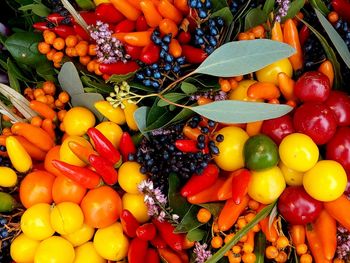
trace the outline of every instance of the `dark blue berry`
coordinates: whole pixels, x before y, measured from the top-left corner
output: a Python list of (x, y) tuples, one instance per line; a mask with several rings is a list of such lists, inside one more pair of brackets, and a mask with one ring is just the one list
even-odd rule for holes
[(0, 151), (5, 152), (6, 152), (6, 147), (3, 145), (0, 146)]
[(195, 8), (197, 4), (197, 0), (191, 0), (190, 2), (190, 6), (191, 8)]
[(219, 142), (223, 142), (224, 140), (224, 135), (220, 134), (219, 133), (216, 137), (216, 141)]
[(168, 54), (166, 54), (165, 58), (166, 62), (170, 62), (168, 63), (173, 62), (174, 58), (172, 55)]
[(0, 221), (0, 226), (3, 226), (7, 224), (8, 223), (7, 219), (3, 218), (1, 218)]
[(160, 66), (156, 63), (155, 63), (150, 66), (150, 67), (155, 70), (156, 69), (160, 68), (158, 67)]
[(175, 65), (173, 68), (173, 72), (175, 73), (179, 73), (181, 69), (179, 65)]
[(137, 72), (139, 73), (136, 73), (136, 78), (140, 80), (146, 79), (145, 78), (145, 76), (141, 73)]
[(164, 65), (164, 70), (167, 71), (171, 70), (171, 64), (168, 63)]
[(209, 148), (211, 153), (215, 155), (218, 155), (219, 153), (219, 148), (218, 147), (214, 145), (215, 146), (210, 146)]
[(183, 65), (185, 62), (185, 57), (180, 57), (175, 60), (181, 65)]
[(209, 128), (207, 127), (202, 127), (201, 130), (201, 132), (205, 134), (209, 133)]
[(163, 41), (166, 43), (170, 43), (171, 41), (171, 34), (169, 34), (163, 37)]
[(205, 135), (202, 134), (198, 136), (197, 139), (198, 142), (205, 142)]
[(197, 36), (203, 36), (204, 35), (204, 31), (200, 28), (196, 28), (195, 33)]
[(161, 73), (158, 71), (154, 71), (153, 76), (155, 79), (160, 79), (161, 77)]
[(207, 12), (205, 10), (201, 9), (200, 8), (198, 16), (203, 19), (207, 17)]
[(134, 161), (135, 159), (135, 158), (134, 154), (130, 153), (128, 155), (128, 161)]
[(143, 80), (143, 84), (146, 86), (151, 86), (151, 84), (152, 84), (150, 79), (145, 79), (147, 80)]

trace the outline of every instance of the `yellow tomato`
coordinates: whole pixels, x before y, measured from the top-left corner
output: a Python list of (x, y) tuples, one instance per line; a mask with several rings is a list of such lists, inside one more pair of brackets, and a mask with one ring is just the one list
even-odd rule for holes
[(41, 242), (36, 251), (34, 263), (74, 263), (75, 252), (73, 247), (68, 241), (61, 237), (57, 236), (53, 236)]
[(107, 261), (101, 257), (97, 252), (92, 242), (88, 242), (76, 248), (75, 249), (75, 256), (74, 263), (85, 263), (89, 262), (90, 263), (104, 263)]
[(304, 134), (300, 133), (293, 133), (285, 137), (284, 137), (279, 147), (279, 153), (281, 161), (289, 168), (293, 169), (293, 170), (301, 172), (305, 172), (313, 167), (317, 163), (319, 156), (319, 150), (317, 146), (310, 137)]
[(26, 210), (22, 215), (20, 224), (22, 232), (27, 236), (35, 240), (43, 240), (53, 235), (55, 231), (52, 227), (50, 221), (50, 212), (51, 208), (49, 204), (44, 203), (40, 203), (33, 206)]
[(259, 202), (265, 204), (269, 204), (275, 201), (282, 193), (286, 186), (286, 184), (282, 173), (278, 166), (274, 167), (260, 171), (251, 171), (252, 176), (248, 188), (248, 193), (250, 197)]
[(89, 110), (87, 108), (81, 107), (73, 107), (68, 111), (64, 117), (63, 122), (63, 126), (64, 124), (65, 131), (68, 135), (72, 135), (81, 136), (85, 134), (89, 128), (93, 127), (95, 124), (95, 117), (93, 113)]
[(144, 223), (148, 221), (149, 220), (148, 209), (145, 203), (144, 202), (144, 195), (140, 194), (135, 194), (125, 193), (122, 198), (123, 209), (129, 210), (140, 223)]
[(282, 162), (280, 162), (279, 165), (278, 165), (282, 172), (285, 179), (287, 185), (292, 186), (299, 186), (303, 184), (303, 176), (304, 174), (305, 173), (296, 171), (288, 167)]
[(347, 182), (347, 175), (342, 165), (335, 161), (331, 160), (323, 160), (318, 162), (315, 166), (305, 173), (303, 180), (303, 185), (307, 193), (315, 199), (320, 201), (327, 202), (332, 201), (338, 198), (342, 195), (346, 188)]
[(28, 237), (24, 234), (22, 233), (12, 241), (10, 249), (10, 254), (12, 259), (18, 263), (29, 263), (34, 261), (34, 258), (36, 250), (40, 243), (40, 241), (32, 239)]
[(11, 136), (10, 136), (6, 138), (6, 147), (9, 158), (10, 159), (13, 166), (18, 172), (24, 173), (28, 171), (32, 168), (32, 160), (30, 156), (25, 149), (15, 137)]
[(136, 162), (132, 162), (128, 161), (123, 163), (120, 167), (118, 171), (118, 182), (122, 189), (128, 193), (135, 194), (139, 194), (138, 188), (138, 184), (147, 179), (146, 175), (142, 174), (140, 171), (141, 165)]
[(98, 254), (105, 259), (116, 261), (122, 260), (126, 257), (128, 252), (129, 242), (127, 238), (123, 233), (121, 224), (118, 222), (107, 227), (98, 229), (94, 237), (93, 244)]
[(293, 69), (291, 64), (288, 58), (284, 58), (269, 65), (261, 69), (256, 72), (256, 76), (259, 82), (268, 82), (273, 83), (278, 86), (278, 79), (277, 77), (280, 72), (284, 72), (285, 73), (290, 77), (292, 77), (293, 73)]
[(229, 99), (232, 100), (251, 101), (264, 101), (260, 99), (259, 100), (248, 97), (247, 92), (249, 87), (253, 84), (257, 82), (258, 81), (252, 80), (243, 80), (238, 83), (238, 87), (232, 90), (229, 95)]
[(244, 167), (243, 147), (246, 141), (249, 137), (247, 133), (242, 129), (238, 127), (234, 127), (226, 127), (218, 131), (217, 134), (222, 134), (224, 137), (224, 141), (216, 144), (219, 149), (220, 153), (218, 156), (215, 156), (214, 160), (219, 167), (224, 170), (229, 171), (233, 171), (238, 169)]
[(125, 124), (126, 121), (124, 112), (121, 108), (120, 106), (116, 107), (114, 107), (107, 101), (99, 101), (94, 104), (94, 105), (97, 110), (105, 117), (109, 120), (117, 124), (121, 125)]
[(80, 246), (90, 240), (91, 240), (94, 234), (95, 230), (93, 227), (91, 227), (84, 223), (81, 228), (80, 228), (76, 231), (70, 234), (66, 235), (62, 235), (62, 237), (66, 239), (75, 247)]
[(95, 127), (98, 130), (112, 143), (115, 148), (119, 148), (119, 145), (122, 135), (123, 132), (119, 125), (113, 122), (107, 121), (99, 124)]
[(77, 136), (68, 136), (63, 142), (60, 148), (60, 160), (67, 163), (78, 166), (84, 167), (83, 166), (87, 165), (81, 160), (73, 153), (69, 147), (69, 142), (71, 141), (76, 142), (87, 148), (92, 149), (91, 145), (85, 138)]
[(12, 187), (16, 185), (17, 183), (17, 176), (16, 172), (12, 169), (8, 167), (0, 167), (0, 187)]
[(62, 235), (65, 235), (73, 233), (81, 228), (83, 224), (84, 220), (84, 216), (80, 206), (75, 203), (69, 202), (63, 202), (56, 205), (52, 210), (50, 216), (51, 225), (56, 232)]
[(126, 122), (128, 126), (131, 130), (138, 131), (138, 128), (134, 118), (134, 114), (135, 112), (138, 108), (137, 104), (133, 103), (130, 103), (126, 101), (123, 101), (125, 117), (126, 118)]

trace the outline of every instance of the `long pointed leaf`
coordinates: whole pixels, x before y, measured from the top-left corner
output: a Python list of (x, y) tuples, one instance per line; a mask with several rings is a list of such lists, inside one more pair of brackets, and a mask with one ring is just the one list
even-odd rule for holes
[(71, 97), (76, 94), (79, 94), (84, 93), (84, 89), (78, 72), (76, 68), (72, 62), (67, 62), (63, 64), (63, 65), (58, 76), (58, 80), (62, 89), (68, 92)]

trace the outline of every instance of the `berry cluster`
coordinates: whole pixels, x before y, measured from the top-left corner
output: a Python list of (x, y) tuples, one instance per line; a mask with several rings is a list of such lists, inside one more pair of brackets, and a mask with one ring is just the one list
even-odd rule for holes
[[(245, 0), (234, 0), (230, 2), (230, 8), (231, 12), (235, 15), (245, 4), (246, 6), (247, 1)], [(251, 1), (249, 5), (249, 8), (255, 8), (259, 5), (257, 4), (262, 4), (260, 3), (264, 1)]]
[[(11, 165), (11, 163), (9, 159), (5, 157), (0, 156), (0, 164), (1, 166), (10, 167)], [(3, 145), (1, 145), (0, 148), (0, 152), (6, 152), (6, 147)]]
[[(52, 8), (52, 13), (56, 13), (65, 18), (60, 21), (60, 24), (65, 25), (70, 25), (72, 24), (72, 20), (69, 13), (63, 6), (62, 2), (59, 0), (51, 0), (50, 3), (53, 9)], [(49, 28), (53, 28), (57, 25), (53, 22), (49, 21), (47, 23), (47, 27)], [(71, 1), (69, 2), (73, 2), (75, 1)]]
[(209, 99), (215, 101), (226, 100), (227, 98), (227, 93), (221, 90), (217, 91), (213, 90), (208, 90), (210, 91), (196, 93), (190, 96), (190, 100), (196, 101), (200, 99), (200, 98), (204, 98)]
[(9, 231), (8, 225), (8, 221), (5, 217), (1, 216), (0, 217), (0, 263), (6, 263), (11, 262), (10, 251), (10, 240), (11, 240), (13, 236), (13, 232)]
[(201, 23), (199, 27), (200, 28), (196, 28), (194, 41), (195, 45), (200, 46), (207, 54), (211, 54), (215, 49), (218, 43), (219, 38), (221, 34), (222, 30), (224, 26), (224, 20), (220, 17), (214, 17), (216, 18), (211, 18), (206, 21), (205, 23)]
[(208, 17), (209, 15), (209, 11), (210, 11), (212, 7), (212, 3), (211, 0), (189, 0), (189, 2), (188, 3), (191, 8), (196, 10), (199, 18), (204, 19)]
[(181, 67), (185, 62), (185, 57), (180, 57), (176, 58), (169, 53), (169, 45), (171, 41), (171, 34), (168, 34), (162, 37), (161, 38), (159, 29), (157, 29), (152, 32), (151, 40), (157, 45), (161, 47), (160, 58), (157, 63), (154, 63), (150, 65), (142, 64), (142, 69), (136, 73), (136, 78), (142, 82), (146, 86), (155, 88), (159, 92), (163, 86), (164, 80), (169, 79), (178, 78), (181, 73)]

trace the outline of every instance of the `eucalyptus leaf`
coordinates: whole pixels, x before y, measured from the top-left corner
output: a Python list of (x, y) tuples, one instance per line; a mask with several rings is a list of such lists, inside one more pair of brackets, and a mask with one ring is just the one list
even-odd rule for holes
[(290, 56), (295, 53), (295, 49), (290, 46), (290, 45), (276, 41), (265, 39), (258, 39), (256, 40), (240, 41), (230, 42), (223, 45), (214, 51), (194, 72), (197, 73), (201, 73), (214, 76), (222, 77), (226, 77), (243, 75), (254, 72), (276, 61)]
[(182, 82), (180, 87), (183, 92), (188, 95), (190, 95), (194, 93), (198, 90), (196, 86), (191, 83), (183, 81), (184, 82)]
[(321, 24), (325, 30), (336, 49), (348, 68), (350, 68), (350, 52), (348, 47), (342, 38), (339, 34), (330, 23), (321, 13), (321, 12), (316, 9), (315, 10), (316, 14)]
[(228, 26), (231, 24), (233, 20), (233, 16), (231, 11), (229, 7), (225, 7), (215, 12), (210, 16), (213, 17), (220, 17), (225, 21), (225, 25)]
[(124, 81), (126, 81), (133, 77), (135, 75), (136, 71), (135, 72), (131, 72), (127, 74), (122, 75), (118, 75), (114, 74), (107, 80), (107, 83), (113, 82), (112, 83), (118, 84)]
[(103, 96), (101, 94), (97, 93), (82, 93), (78, 94), (75, 94), (71, 96), (71, 102), (73, 106), (80, 106), (85, 107), (92, 111), (97, 117), (100, 121), (104, 118), (103, 117), (99, 111), (94, 107), (94, 104), (98, 101), (104, 100)]
[(245, 123), (258, 121), (276, 118), (284, 115), (291, 111), (293, 108), (287, 105), (279, 104), (274, 104), (254, 102), (247, 102), (235, 100), (226, 100), (222, 101), (217, 101), (207, 104), (199, 106), (193, 107), (190, 109), (207, 118), (218, 122), (227, 123)]
[(62, 89), (68, 92), (71, 97), (75, 96), (73, 95), (84, 93), (84, 89), (78, 72), (76, 68), (72, 62), (68, 62), (64, 63), (58, 75), (58, 80)]
[(272, 210), (269, 217), (268, 223), (268, 227), (271, 228), (275, 219), (276, 218), (278, 214), (277, 205), (272, 209)]
[(311, 0), (309, 1), (310, 3), (313, 7), (314, 8), (321, 12), (322, 14), (326, 16), (330, 12), (326, 5), (325, 4), (323, 0)]
[(275, 3), (275, 0), (266, 0), (263, 7), (263, 11), (268, 15), (273, 11)]
[(187, 212), (181, 221), (176, 227), (174, 231), (174, 233), (186, 233), (192, 230), (199, 228), (203, 224), (198, 221), (197, 218), (197, 214), (200, 208), (199, 206), (192, 205), (190, 209)]
[(146, 125), (147, 114), (150, 108), (145, 106), (143, 106), (139, 108), (134, 112), (134, 119), (136, 123), (138, 128), (143, 135), (147, 138), (148, 138), (148, 136), (146, 132), (144, 131), (146, 127), (147, 123)]
[[(175, 93), (168, 93), (164, 95), (163, 96), (163, 97), (171, 102), (173, 102), (175, 103), (187, 97), (187, 95), (182, 93), (177, 93), (173, 92)], [(160, 99), (157, 105), (157, 106), (162, 107), (169, 105), (169, 102), (166, 101), (161, 98)]]
[(187, 239), (192, 242), (195, 241), (201, 241), (204, 237), (206, 233), (207, 232), (201, 229), (198, 228), (196, 229), (191, 230), (187, 233), (186, 238)]
[(305, 0), (296, 0), (292, 2), (291, 3), (286, 16), (282, 18), (282, 21), (286, 21), (287, 19), (294, 18), (299, 12), (303, 7), (305, 3)]
[(266, 23), (266, 22), (268, 19), (267, 13), (266, 13), (262, 10), (259, 8), (254, 8), (249, 11), (245, 17), (245, 27), (244, 31), (247, 31), (252, 28), (259, 25)]
[(198, 205), (210, 211), (211, 214), (215, 217), (217, 217), (222, 209), (224, 205), (223, 203), (217, 202), (215, 203), (208, 203), (200, 204)]
[(172, 213), (176, 214), (180, 216), (180, 218), (183, 218), (187, 212), (191, 207), (191, 205), (187, 202), (186, 198), (182, 197), (180, 193), (180, 187), (181, 187), (179, 178), (176, 174), (172, 173), (171, 173), (168, 178), (168, 184), (169, 186), (168, 191), (168, 195), (169, 205), (172, 209)]

